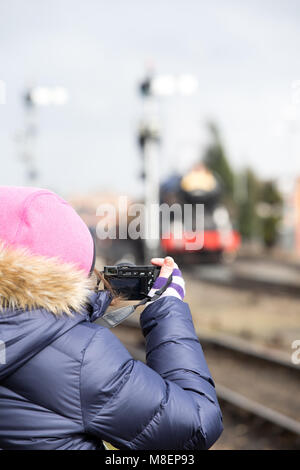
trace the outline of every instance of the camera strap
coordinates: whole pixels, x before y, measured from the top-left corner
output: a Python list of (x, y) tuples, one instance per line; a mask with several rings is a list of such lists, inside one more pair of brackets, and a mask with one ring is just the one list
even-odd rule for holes
[(119, 308), (120, 309), (111, 310), (105, 313), (97, 322), (99, 325), (104, 326), (108, 328), (112, 328), (116, 326), (122, 322), (128, 317), (135, 312), (138, 307), (144, 305), (149, 302), (157, 300), (165, 291), (172, 282), (172, 274), (171, 274), (164, 285), (160, 289), (156, 290), (153, 296), (148, 295), (143, 299), (135, 305), (131, 305)]

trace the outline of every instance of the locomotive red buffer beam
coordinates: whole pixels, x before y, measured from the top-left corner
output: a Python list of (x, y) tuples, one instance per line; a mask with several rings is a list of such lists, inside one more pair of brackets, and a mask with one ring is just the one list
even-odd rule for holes
[[(241, 241), (240, 235), (236, 230), (232, 230), (223, 232), (218, 230), (205, 230), (204, 233), (199, 233), (183, 232), (182, 237), (180, 238), (175, 237), (173, 233), (165, 234), (161, 240), (161, 246), (164, 251), (170, 254), (172, 253), (205, 252), (218, 252), (235, 253), (239, 248)], [(199, 249), (193, 249), (193, 246), (203, 246)]]

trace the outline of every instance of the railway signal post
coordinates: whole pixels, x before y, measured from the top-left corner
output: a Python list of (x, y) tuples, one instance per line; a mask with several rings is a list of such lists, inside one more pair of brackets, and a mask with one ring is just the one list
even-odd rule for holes
[(160, 247), (160, 232), (159, 209), (159, 148), (160, 136), (156, 110), (156, 104), (151, 89), (151, 78), (146, 78), (140, 85), (140, 90), (144, 103), (144, 116), (138, 132), (138, 141), (142, 156), (143, 162), (144, 193), (145, 213), (144, 254), (144, 260), (148, 263), (151, 258), (159, 255)]

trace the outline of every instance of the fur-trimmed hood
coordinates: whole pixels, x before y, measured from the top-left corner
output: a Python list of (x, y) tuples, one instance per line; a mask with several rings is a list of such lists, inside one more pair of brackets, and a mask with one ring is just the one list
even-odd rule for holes
[[(34, 256), (24, 249), (8, 247), (1, 243), (0, 251), (0, 381), (11, 374), (37, 353), (79, 323), (94, 321), (104, 314), (111, 300), (109, 291), (92, 291), (93, 283), (86, 274), (73, 266), (40, 256)], [(3, 346), (5, 346), (5, 361), (3, 361)]]
[(87, 302), (94, 284), (92, 280), (88, 278), (85, 272), (70, 264), (60, 262), (54, 258), (48, 258), (31, 254), (26, 249), (11, 247), (1, 243), (0, 248), (0, 307), (1, 311), (8, 309), (13, 310), (17, 309), (30, 310), (38, 308), (42, 308), (56, 315), (60, 315), (64, 313), (70, 315), (74, 312), (80, 312)]

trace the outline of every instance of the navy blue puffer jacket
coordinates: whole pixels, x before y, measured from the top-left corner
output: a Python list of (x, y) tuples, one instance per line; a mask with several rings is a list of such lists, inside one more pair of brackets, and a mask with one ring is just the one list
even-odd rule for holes
[(222, 431), (222, 421), (213, 383), (194, 329), (188, 305), (180, 300), (170, 297), (160, 299), (147, 307), (141, 317), (141, 326), (146, 339), (147, 365), (135, 360), (111, 331), (92, 322), (101, 315), (107, 306), (106, 292), (93, 296), (93, 311), (67, 316), (55, 316), (44, 309), (26, 310), (6, 310), (0, 314), (0, 340), (4, 342), (6, 349), (6, 364), (0, 363), (0, 449), (102, 449), (102, 439), (109, 442), (119, 449), (207, 449), (214, 443)]

